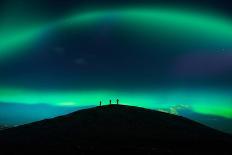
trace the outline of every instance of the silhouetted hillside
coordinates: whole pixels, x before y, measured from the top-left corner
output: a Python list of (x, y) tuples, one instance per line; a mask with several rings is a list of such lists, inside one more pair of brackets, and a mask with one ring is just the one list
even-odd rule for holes
[(114, 153), (118, 152), (125, 153), (145, 153), (143, 154), (156, 153), (168, 154), (181, 153), (191, 154), (198, 153), (207, 153), (232, 154), (229, 147), (231, 144), (231, 136), (205, 126), (185, 118), (161, 112), (135, 107), (119, 105), (111, 105), (109, 106), (97, 107), (78, 111), (70, 114), (17, 127), (5, 130), (0, 132), (0, 145), (3, 146), (5, 152), (10, 153), (70, 153), (93, 153), (97, 152), (108, 153)]

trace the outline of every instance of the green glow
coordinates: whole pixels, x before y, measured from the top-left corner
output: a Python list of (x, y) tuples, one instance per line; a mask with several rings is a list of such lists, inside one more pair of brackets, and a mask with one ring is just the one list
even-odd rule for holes
[(0, 28), (1, 37), (0, 40), (0, 58), (7, 56), (12, 55), (19, 52), (17, 49), (31, 45), (32, 41), (35, 40), (48, 29), (58, 30), (60, 28), (68, 28), (69, 26), (73, 26), (90, 25), (97, 21), (112, 19), (117, 21), (122, 26), (133, 33), (142, 33), (151, 35), (152, 38), (157, 38), (167, 35), (169, 39), (175, 42), (177, 39), (180, 42), (187, 40), (190, 44), (192, 40), (202, 42), (206, 42), (206, 44), (218, 44), (218, 46), (231, 47), (232, 41), (232, 24), (231, 20), (225, 18), (219, 17), (215, 17), (212, 15), (201, 14), (196, 12), (186, 11), (181, 11), (177, 9), (172, 8), (122, 8), (124, 9), (105, 10), (93, 11), (76, 13), (67, 17), (46, 24), (33, 26), (24, 26), (26, 27), (15, 30), (15, 28), (11, 28), (4, 30)]
[(231, 103), (232, 99), (231, 96), (217, 91), (210, 92), (208, 91), (194, 91), (174, 90), (168, 90), (149, 92), (133, 92), (129, 93), (116, 91), (97, 90), (87, 91), (39, 91), (20, 89), (0, 89), (0, 101), (9, 103), (30, 104), (50, 104), (56, 106), (82, 106), (95, 105), (97, 106), (100, 100), (103, 101), (103, 104), (108, 104), (109, 99), (115, 100), (119, 97), (121, 104), (131, 105), (149, 108), (163, 111), (163, 110), (167, 109), (174, 110), (178, 110), (178, 107), (183, 107), (194, 112), (202, 114), (212, 115), (219, 116), (227, 118), (232, 118), (232, 107)]
[(15, 30), (9, 30), (9, 32), (3, 32), (1, 33), (0, 44), (0, 58), (7, 55), (7, 56), (12, 55), (19, 52), (16, 49), (22, 48), (25, 45), (23, 44), (28, 44), (32, 42), (33, 41), (35, 37), (39, 35), (41, 31), (41, 29), (35, 28), (27, 28), (29, 29)]

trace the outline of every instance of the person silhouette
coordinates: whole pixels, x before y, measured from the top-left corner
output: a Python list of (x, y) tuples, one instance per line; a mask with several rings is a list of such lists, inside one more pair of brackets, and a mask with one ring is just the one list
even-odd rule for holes
[(112, 104), (112, 100), (109, 100), (110, 106)]
[(100, 100), (100, 105), (101, 107), (102, 103)]
[(115, 100), (117, 101), (117, 106), (119, 103), (119, 99)]

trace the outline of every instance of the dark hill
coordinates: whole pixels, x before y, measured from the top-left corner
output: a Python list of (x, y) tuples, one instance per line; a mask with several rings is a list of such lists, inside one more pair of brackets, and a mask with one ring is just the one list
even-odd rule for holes
[(171, 154), (180, 153), (191, 154), (208, 153), (231, 154), (230, 148), (231, 142), (231, 136), (210, 128), (198, 123), (182, 117), (156, 111), (135, 107), (119, 105), (111, 105), (109, 106), (97, 107), (78, 111), (70, 114), (21, 126), (1, 131), (0, 134), (0, 145), (3, 149), (1, 151), (9, 154), (36, 153), (68, 153), (70, 154), (81, 153), (85, 154), (98, 152), (107, 153), (114, 153), (118, 152), (127, 153), (140, 153), (147, 154), (154, 153)]

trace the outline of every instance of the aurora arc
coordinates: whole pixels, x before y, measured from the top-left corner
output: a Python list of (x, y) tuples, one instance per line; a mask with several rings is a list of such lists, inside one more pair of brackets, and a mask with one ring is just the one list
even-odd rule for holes
[[(104, 20), (108, 17), (112, 16), (116, 17), (119, 23), (125, 23), (131, 28), (136, 27), (135, 25), (139, 26), (139, 28), (144, 27), (141, 31), (145, 31), (147, 27), (150, 34), (151, 31), (159, 32), (160, 30), (165, 31), (177, 32), (173, 38), (177, 38), (181, 34), (176, 30), (181, 30), (182, 34), (186, 36), (193, 35), (198, 31), (198, 39), (205, 38), (202, 36), (206, 36), (206, 40), (211, 40), (213, 39), (224, 44), (224, 46), (230, 46), (232, 41), (232, 23), (229, 19), (216, 17), (210, 15), (206, 15), (195, 12), (181, 11), (174, 9), (157, 8), (151, 9), (127, 8), (129, 9), (123, 9), (105, 10), (84, 12), (80, 12), (73, 15), (73, 14), (60, 20), (56, 20), (53, 22), (43, 24), (39, 24), (35, 26), (27, 27), (23, 29), (13, 30), (11, 28), (2, 30), (0, 29), (1, 34), (0, 43), (0, 58), (5, 58), (5, 56), (13, 55), (18, 52), (17, 48), (22, 48), (34, 41), (41, 35), (43, 35), (45, 31), (68, 27), (72, 26), (76, 26), (87, 25), (100, 20)], [(161, 26), (159, 30), (153, 28), (158, 25)]]

